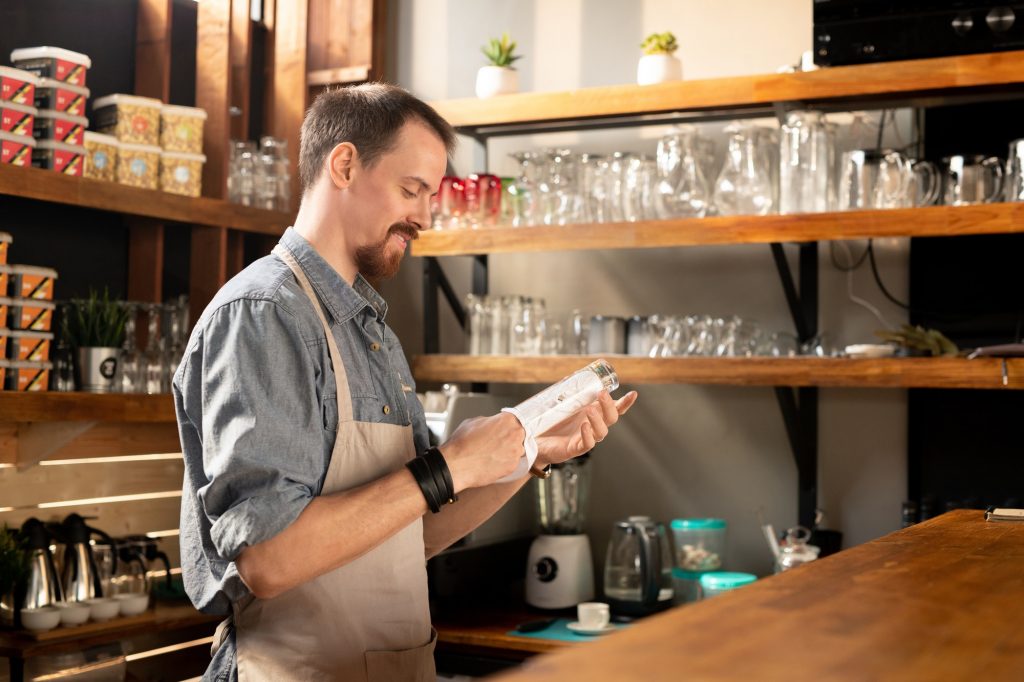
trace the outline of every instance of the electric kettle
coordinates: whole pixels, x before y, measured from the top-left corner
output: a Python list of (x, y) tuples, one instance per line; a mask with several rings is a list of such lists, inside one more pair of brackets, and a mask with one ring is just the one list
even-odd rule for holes
[(54, 604), (63, 601), (62, 588), (50, 549), (51, 535), (42, 521), (35, 518), (28, 518), (22, 526), (20, 533), (28, 554), (29, 564), (26, 582), (26, 592), (20, 606), (26, 609), (32, 609)]
[(658, 612), (671, 606), (673, 595), (671, 570), (672, 566), (672, 555), (665, 527), (645, 516), (634, 516), (614, 524), (606, 557), (604, 579), (604, 593), (613, 613), (619, 616), (636, 617)]
[[(74, 513), (64, 519), (63, 523), (51, 525), (51, 532), (65, 545), (62, 578), (62, 587), (66, 600), (70, 602), (81, 602), (90, 599), (104, 596), (98, 567), (90, 545), (91, 535), (98, 535), (107, 543), (113, 545), (113, 541), (107, 533), (87, 525), (83, 517)], [(115, 552), (113, 569), (116, 570), (117, 558)]]

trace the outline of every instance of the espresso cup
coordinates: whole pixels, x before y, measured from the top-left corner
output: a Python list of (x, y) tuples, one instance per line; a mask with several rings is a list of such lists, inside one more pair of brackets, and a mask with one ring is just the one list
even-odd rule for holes
[(584, 602), (577, 605), (577, 618), (580, 625), (584, 628), (598, 630), (607, 626), (610, 621), (610, 609), (608, 604), (597, 602)]

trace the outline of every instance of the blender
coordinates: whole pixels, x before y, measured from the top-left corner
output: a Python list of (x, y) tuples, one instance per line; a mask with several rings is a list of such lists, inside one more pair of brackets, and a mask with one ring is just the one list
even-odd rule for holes
[(589, 473), (589, 453), (551, 467), (549, 478), (538, 480), (538, 509), (541, 533), (532, 543), (527, 559), (526, 601), (529, 605), (544, 609), (559, 609), (570, 608), (594, 598), (594, 578), (590, 542), (584, 531), (590, 472)]

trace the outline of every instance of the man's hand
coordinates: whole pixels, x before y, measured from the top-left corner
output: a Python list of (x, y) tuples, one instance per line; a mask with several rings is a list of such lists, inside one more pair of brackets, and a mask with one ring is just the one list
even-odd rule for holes
[(546, 432), (537, 437), (538, 453), (538, 465), (556, 464), (578, 456), (590, 450), (608, 435), (610, 427), (633, 406), (638, 396), (637, 391), (632, 391), (616, 401), (612, 399), (607, 391), (603, 391), (596, 401)]
[(445, 458), (451, 472), (456, 493), (469, 488), (486, 486), (515, 471), (522, 456), (525, 431), (515, 416), (509, 413), (500, 413), (492, 416), (468, 419), (461, 423), (448, 441), (439, 447)]

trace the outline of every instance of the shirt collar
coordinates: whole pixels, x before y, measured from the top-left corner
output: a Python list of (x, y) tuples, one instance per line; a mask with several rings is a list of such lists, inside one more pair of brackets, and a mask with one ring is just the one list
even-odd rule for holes
[(344, 322), (353, 317), (365, 307), (370, 307), (383, 322), (387, 312), (387, 303), (359, 273), (353, 285), (349, 285), (327, 262), (306, 239), (289, 226), (279, 242), (290, 251), (300, 265), (320, 300), (337, 323)]

